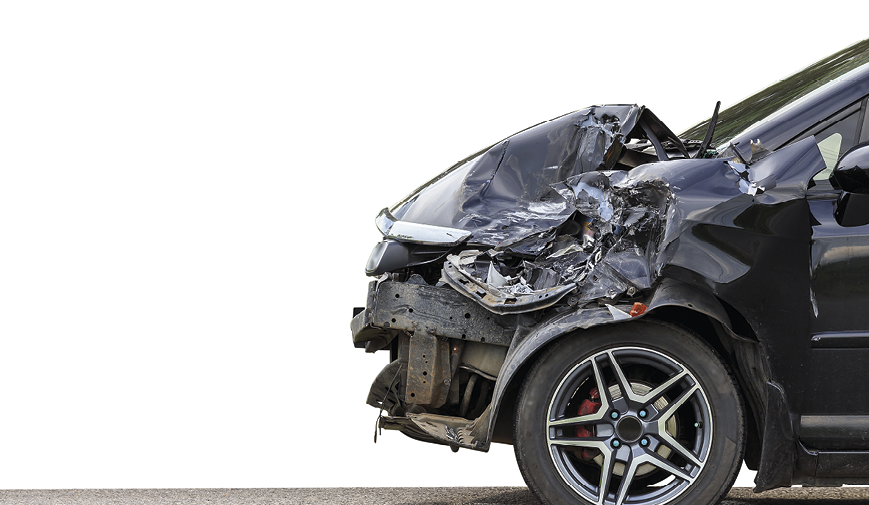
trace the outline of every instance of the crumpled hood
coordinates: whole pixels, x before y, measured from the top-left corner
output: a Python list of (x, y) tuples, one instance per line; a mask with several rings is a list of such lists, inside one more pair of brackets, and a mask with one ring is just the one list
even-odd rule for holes
[(625, 139), (636, 127), (641, 116), (652, 114), (643, 107), (635, 105), (615, 105), (583, 109), (537, 125), (515, 134), (455, 165), (393, 207), (390, 213), (399, 221), (464, 230), (471, 233), (469, 242), (481, 245), (494, 246), (562, 224), (575, 210), (552, 189), (551, 185), (582, 173), (613, 168), (620, 156)]

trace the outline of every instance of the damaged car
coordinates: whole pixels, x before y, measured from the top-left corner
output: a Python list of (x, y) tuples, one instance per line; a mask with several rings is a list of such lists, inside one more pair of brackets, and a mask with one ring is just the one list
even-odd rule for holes
[(419, 441), (486, 452), (492, 443), (513, 444), (521, 472), (532, 491), (545, 503), (630, 504), (715, 504), (730, 488), (743, 461), (756, 472), (756, 492), (792, 485), (821, 486), (869, 483), (869, 309), (869, 199), (869, 39), (834, 54), (748, 98), (677, 136), (650, 109), (636, 105), (602, 105), (579, 110), (523, 130), (462, 160), (375, 217), (384, 239), (374, 247), (365, 269), (371, 280), (366, 306), (355, 308), (351, 326), (354, 346), (389, 355), (389, 361), (372, 385), (367, 403), (379, 410), (377, 429), (396, 430)]

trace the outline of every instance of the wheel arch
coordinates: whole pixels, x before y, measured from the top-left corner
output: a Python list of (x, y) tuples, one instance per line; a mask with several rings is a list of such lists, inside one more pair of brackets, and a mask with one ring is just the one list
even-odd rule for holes
[[(499, 443), (512, 443), (512, 426), (518, 391), (532, 365), (547, 348), (563, 338), (581, 337), (582, 331), (610, 324), (622, 324), (641, 319), (648, 319), (678, 326), (695, 334), (717, 352), (736, 376), (748, 410), (748, 447), (759, 448), (762, 442), (759, 427), (763, 417), (762, 392), (754, 386), (761, 386), (756, 377), (746, 376), (746, 366), (740, 366), (740, 357), (748, 348), (757, 347), (757, 339), (746, 319), (733, 308), (713, 295), (696, 287), (670, 279), (665, 279), (652, 296), (646, 313), (635, 318), (619, 320), (600, 318), (598, 308), (582, 309), (566, 317), (557, 317), (542, 323), (533, 332), (519, 336), (510, 349), (497, 381), (492, 402), (491, 441)], [(754, 470), (760, 457), (760, 450), (753, 453), (746, 452), (746, 463)]]

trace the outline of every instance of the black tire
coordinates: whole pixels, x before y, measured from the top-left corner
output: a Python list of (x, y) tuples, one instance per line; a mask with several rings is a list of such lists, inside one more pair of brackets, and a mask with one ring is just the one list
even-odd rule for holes
[[(675, 326), (648, 319), (587, 330), (554, 343), (532, 366), (520, 391), (514, 421), (514, 447), (520, 470), (528, 486), (545, 504), (594, 504), (703, 505), (717, 503), (731, 488), (741, 465), (745, 443), (744, 407), (737, 385), (724, 361), (695, 335)], [(586, 413), (594, 395), (597, 387), (601, 405), (596, 413), (579, 416), (578, 409), (585, 400)]]

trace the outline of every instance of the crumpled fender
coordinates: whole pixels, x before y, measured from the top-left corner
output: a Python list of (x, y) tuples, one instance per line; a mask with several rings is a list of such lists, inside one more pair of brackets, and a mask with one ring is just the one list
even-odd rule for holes
[[(629, 317), (630, 305), (618, 305), (611, 310), (605, 306), (578, 309), (574, 311), (558, 314), (551, 319), (538, 324), (537, 329), (523, 336), (514, 337), (496, 381), (489, 417), (488, 434), (484, 450), (488, 450), (495, 424), (504, 395), (522, 366), (541, 349), (555, 340), (576, 331), (609, 324), (616, 324), (644, 317), (656, 309), (667, 306), (681, 307), (704, 314), (718, 321), (728, 330), (732, 331), (730, 319), (722, 305), (715, 296), (698, 288), (682, 282), (664, 278), (648, 299), (646, 312), (636, 317)], [(619, 316), (618, 312), (623, 313), (626, 317)]]

